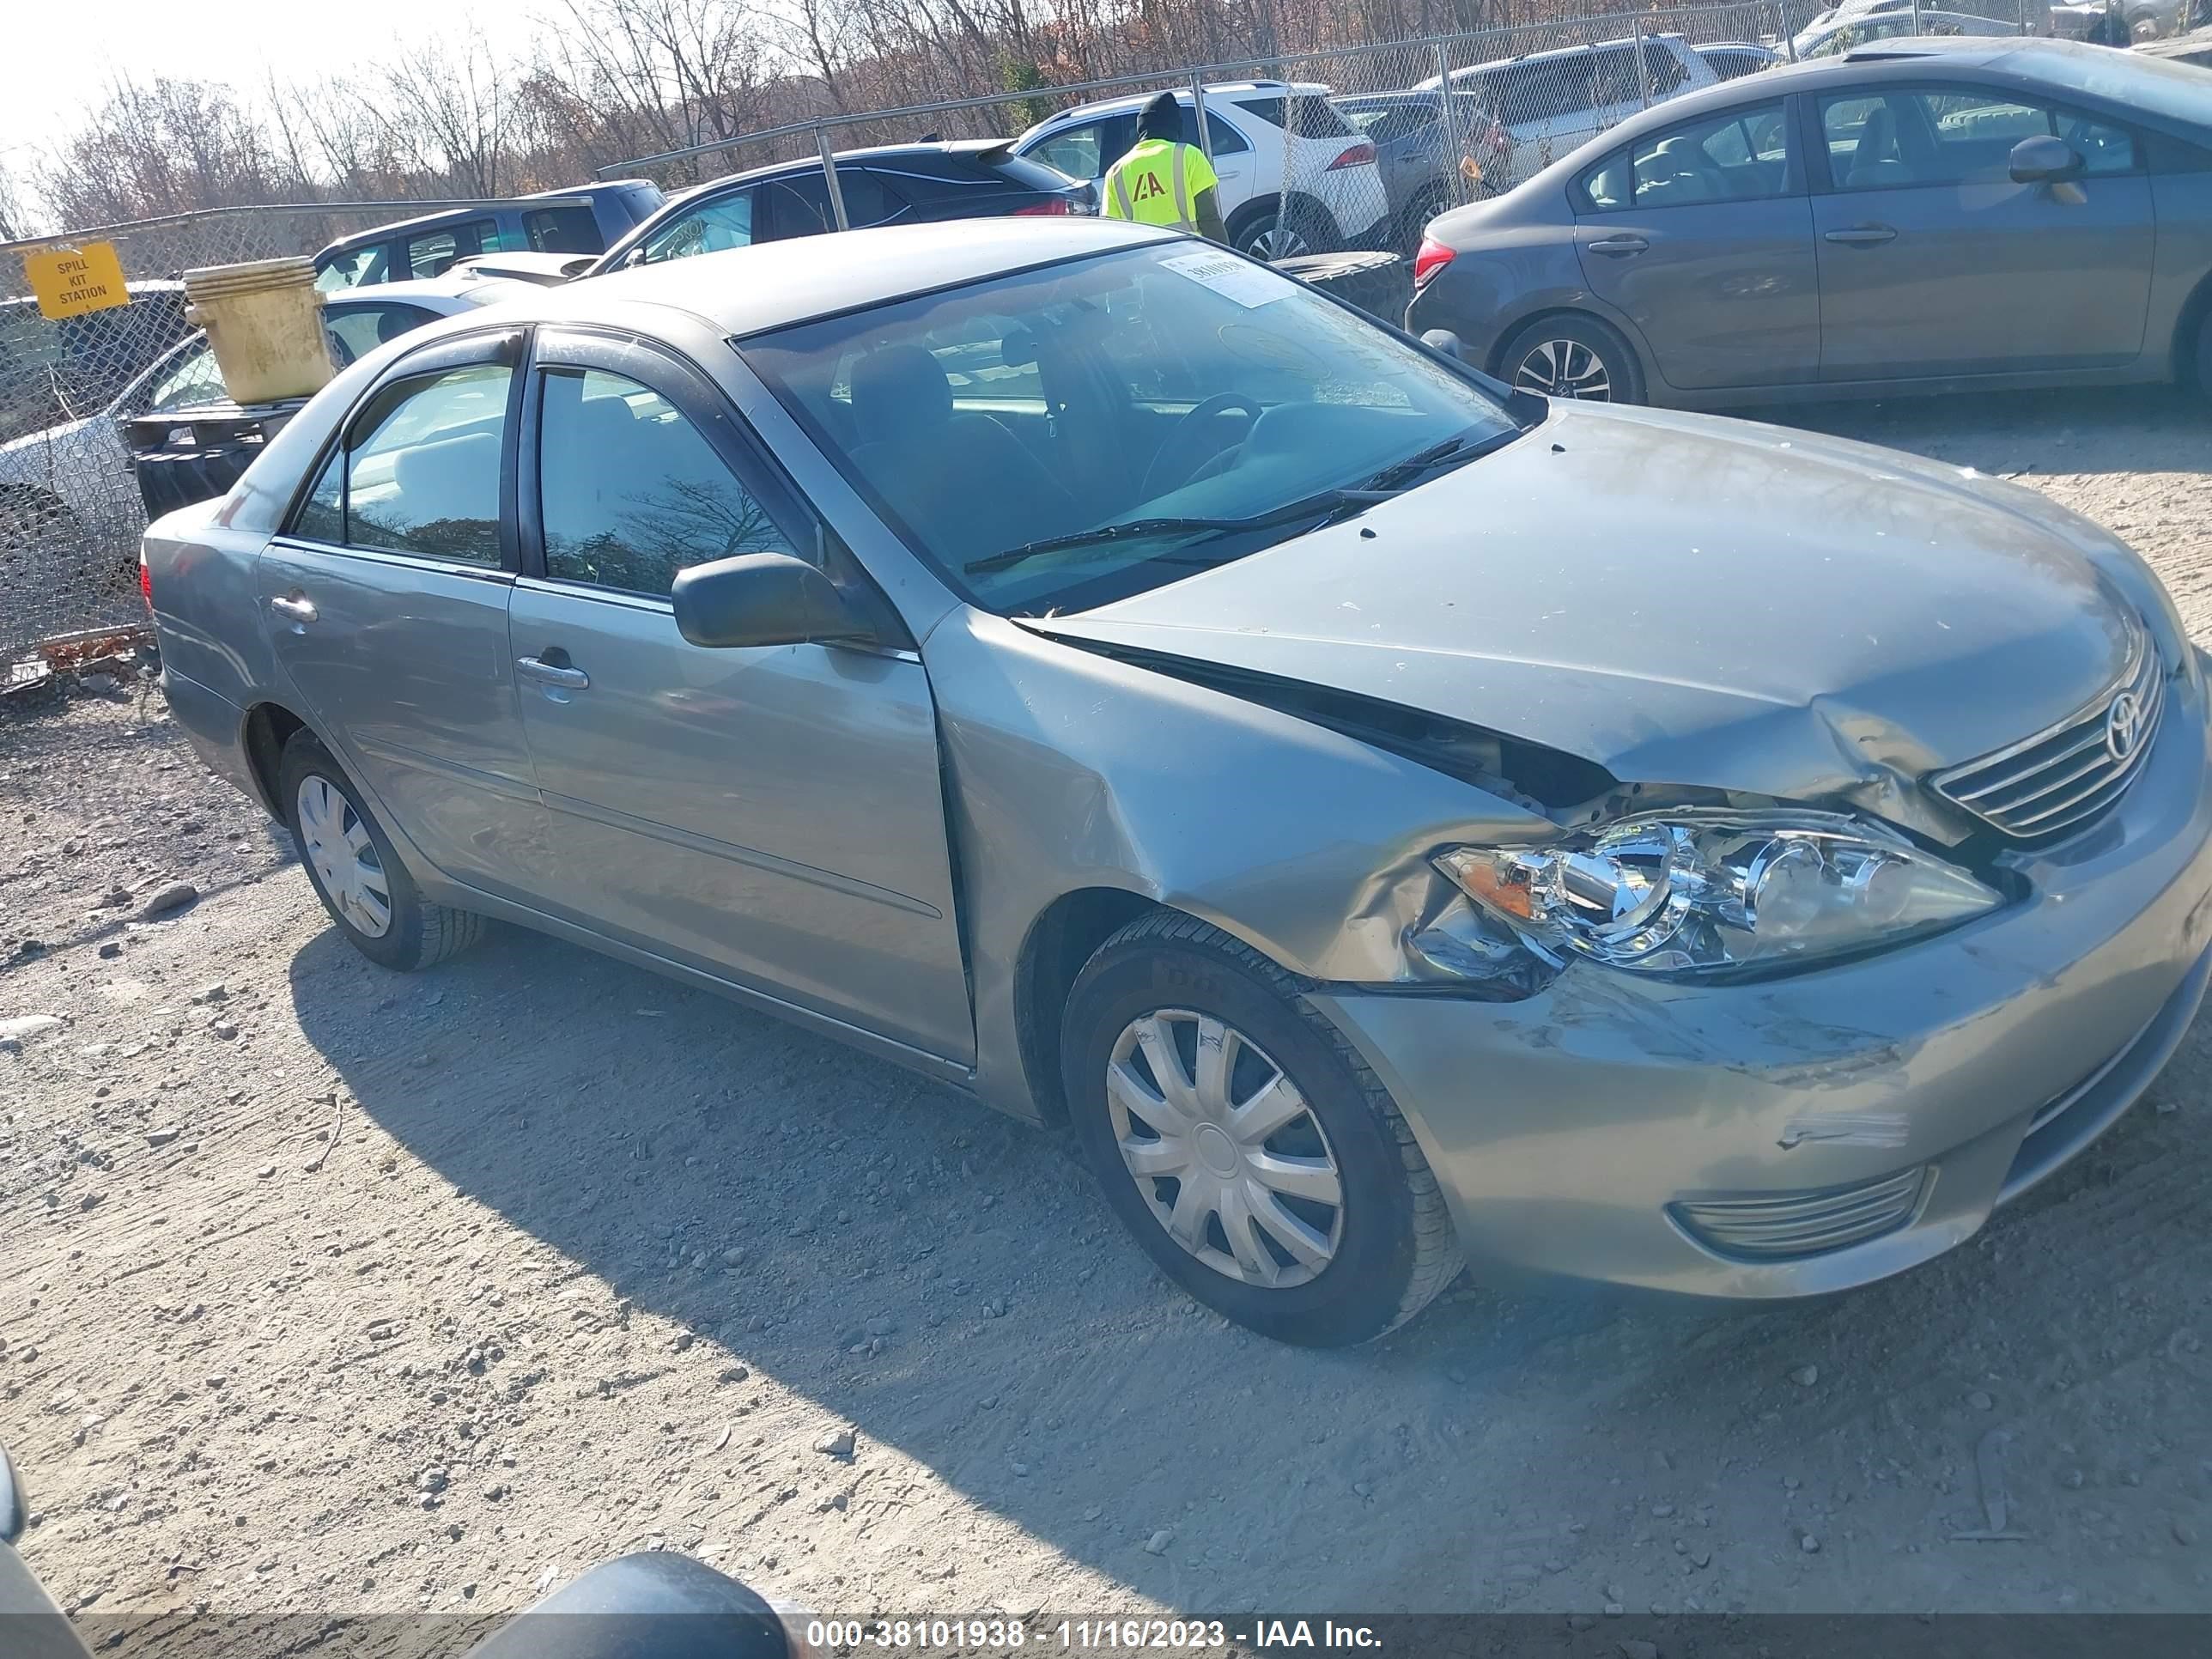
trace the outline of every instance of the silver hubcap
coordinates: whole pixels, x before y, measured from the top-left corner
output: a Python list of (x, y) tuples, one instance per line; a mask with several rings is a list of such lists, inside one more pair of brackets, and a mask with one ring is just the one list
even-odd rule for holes
[(1269, 260), (1303, 255), (1310, 251), (1305, 239), (1279, 219), (1267, 229), (1252, 238), (1249, 252), (1263, 259)]
[(301, 781), (296, 800), (298, 823), (307, 859), (313, 869), (325, 897), (341, 919), (367, 936), (378, 939), (388, 931), (392, 919), (389, 888), (374, 846), (353, 805), (325, 778), (312, 775)]
[(1280, 1289), (1309, 1282), (1329, 1265), (1341, 1241), (1343, 1211), (1341, 1176), (1318, 1121), (1290, 1077), (1256, 1045), (1222, 1021), (1188, 1011), (1166, 1009), (1139, 1016), (1121, 1032), (1108, 1064), (1107, 1094), (1110, 1121), (1124, 1162), (1153, 1216), (1182, 1249), (1215, 1271), (1244, 1283)]
[(1524, 356), (1516, 373), (1516, 388), (1547, 396), (1583, 400), (1610, 401), (1613, 389), (1603, 361), (1587, 346), (1572, 340), (1551, 340), (1541, 343)]

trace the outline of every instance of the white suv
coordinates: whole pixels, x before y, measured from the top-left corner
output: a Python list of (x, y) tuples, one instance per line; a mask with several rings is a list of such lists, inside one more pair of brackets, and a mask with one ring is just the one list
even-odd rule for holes
[[(1372, 144), (1345, 121), (1324, 85), (1243, 81), (1205, 88), (1212, 161), (1220, 180), (1218, 203), (1231, 243), (1243, 252), (1270, 258), (1351, 246), (1381, 246), (1389, 237), (1389, 203)], [(1065, 110), (1020, 135), (1013, 149), (1074, 177), (1096, 181), (1134, 143), (1137, 115), (1156, 94), (1142, 93)], [(1198, 143), (1191, 93), (1179, 93), (1187, 142)]]
[[(1487, 188), (1500, 189), (1517, 184), (1640, 109), (1680, 93), (1718, 83), (1716, 70), (1679, 34), (1644, 35), (1641, 86), (1634, 41), (1624, 40), (1553, 50), (1455, 70), (1450, 76), (1455, 91), (1473, 95), (1504, 127), (1511, 143), (1504, 179), (1485, 173)], [(1415, 89), (1434, 91), (1441, 82), (1433, 76)]]

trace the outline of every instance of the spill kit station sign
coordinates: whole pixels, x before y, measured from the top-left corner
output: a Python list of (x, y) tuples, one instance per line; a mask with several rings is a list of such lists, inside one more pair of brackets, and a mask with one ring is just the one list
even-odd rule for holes
[(27, 252), (24, 258), (27, 280), (43, 315), (51, 319), (62, 319), (129, 303), (130, 296), (116, 249), (112, 243), (100, 242)]

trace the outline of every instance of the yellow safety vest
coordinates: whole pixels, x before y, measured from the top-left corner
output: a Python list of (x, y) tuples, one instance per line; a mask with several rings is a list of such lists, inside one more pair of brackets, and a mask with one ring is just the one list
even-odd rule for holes
[(1110, 167), (1104, 179), (1103, 210), (1107, 217), (1196, 232), (1195, 200), (1204, 190), (1218, 186), (1218, 178), (1201, 150), (1192, 145), (1150, 137), (1139, 143)]

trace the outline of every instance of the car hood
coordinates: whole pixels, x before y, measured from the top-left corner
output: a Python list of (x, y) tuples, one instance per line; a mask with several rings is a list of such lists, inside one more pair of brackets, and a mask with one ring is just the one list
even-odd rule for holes
[(56, 425), (0, 445), (0, 477), (15, 480), (44, 475), (50, 465), (80, 453), (90, 453), (101, 447), (102, 434), (98, 429), (105, 417), (94, 416)]
[(1133, 599), (1030, 625), (1066, 640), (1208, 663), (1379, 699), (1584, 757), (1624, 781), (1730, 789), (1802, 800), (1844, 799), (1941, 835), (1963, 826), (1929, 805), (1915, 780), (2014, 742), (2080, 709), (2120, 676), (2143, 629), (2084, 552), (2080, 522), (2013, 488), (1885, 450), (1763, 425), (1657, 411), (1562, 404), (1518, 442), (1346, 522)]

